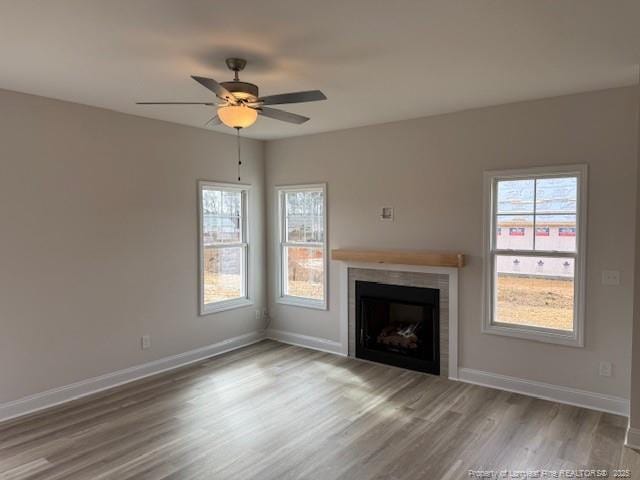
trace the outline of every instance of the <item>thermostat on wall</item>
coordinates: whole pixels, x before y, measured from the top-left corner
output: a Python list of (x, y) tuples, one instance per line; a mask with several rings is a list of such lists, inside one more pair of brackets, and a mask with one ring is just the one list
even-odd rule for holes
[(380, 217), (381, 220), (384, 220), (393, 221), (394, 217), (394, 208), (392, 207), (382, 207)]

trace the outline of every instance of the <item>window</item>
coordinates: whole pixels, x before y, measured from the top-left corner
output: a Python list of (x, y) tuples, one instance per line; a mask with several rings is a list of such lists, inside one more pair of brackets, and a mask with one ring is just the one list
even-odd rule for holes
[(279, 211), (279, 240), (278, 283), (279, 287), (278, 302), (315, 308), (326, 309), (327, 286), (326, 275), (327, 266), (326, 259), (326, 191), (325, 184), (287, 187), (277, 188)]
[(586, 213), (586, 166), (570, 166), (485, 173), (486, 250), (485, 255), (485, 306), (483, 332), (577, 346), (583, 346), (584, 286)]
[(247, 291), (247, 265), (248, 253), (247, 230), (247, 186), (232, 185), (209, 182), (199, 182), (199, 213), (200, 233), (199, 246), (200, 268), (200, 314), (202, 315), (250, 304)]

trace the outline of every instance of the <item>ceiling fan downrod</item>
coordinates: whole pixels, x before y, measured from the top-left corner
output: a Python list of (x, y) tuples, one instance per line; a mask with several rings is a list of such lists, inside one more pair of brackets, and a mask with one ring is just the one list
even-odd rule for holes
[(239, 72), (243, 70), (246, 67), (247, 61), (244, 59), (234, 57), (230, 58), (226, 58), (225, 62), (228, 68), (234, 72), (234, 81), (239, 81)]
[(238, 166), (238, 182), (242, 181), (241, 180), (241, 167), (242, 163), (241, 158), (241, 150), (240, 133), (241, 127), (234, 127), (236, 128), (237, 136), (236, 134), (237, 140), (237, 144)]

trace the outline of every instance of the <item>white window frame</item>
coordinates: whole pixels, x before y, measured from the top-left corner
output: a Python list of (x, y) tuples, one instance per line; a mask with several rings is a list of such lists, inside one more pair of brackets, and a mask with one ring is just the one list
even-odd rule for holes
[[(550, 343), (579, 347), (584, 347), (584, 324), (586, 272), (587, 202), (587, 165), (569, 165), (534, 168), (516, 169), (484, 172), (484, 273), (483, 318), (482, 333), (502, 335)], [(527, 250), (497, 249), (495, 243), (497, 200), (495, 192), (497, 181), (502, 180), (516, 180), (521, 179), (565, 177), (566, 176), (577, 176), (577, 195), (576, 228), (577, 241), (575, 252), (569, 252), (540, 250), (532, 251)], [(574, 311), (573, 331), (570, 332), (533, 326), (516, 325), (494, 322), (495, 298), (495, 258), (497, 254), (525, 256), (574, 257)]]
[[(278, 235), (276, 259), (277, 259), (276, 277), (276, 303), (315, 309), (327, 310), (328, 302), (328, 260), (327, 199), (326, 182), (317, 184), (311, 184), (276, 186), (276, 199), (278, 211)], [(285, 247), (314, 247), (323, 249), (323, 257), (324, 277), (323, 286), (324, 298), (321, 300), (285, 295), (284, 281), (285, 283), (284, 252)], [(284, 201), (286, 193), (305, 191), (317, 191), (322, 190), (323, 196), (323, 225), (324, 231), (323, 242), (286, 242), (285, 221), (285, 208)]]
[[(249, 290), (249, 233), (248, 210), (250, 185), (244, 184), (233, 184), (211, 181), (198, 181), (198, 229), (199, 261), (199, 312), (201, 316), (238, 308), (249, 306), (253, 304)], [(208, 304), (204, 304), (204, 274), (205, 270), (204, 263), (203, 226), (203, 193), (204, 189), (211, 189), (225, 191), (240, 192), (242, 196), (241, 207), (241, 242), (221, 244), (213, 248), (241, 247), (243, 252), (242, 259), (242, 293), (241, 297)]]

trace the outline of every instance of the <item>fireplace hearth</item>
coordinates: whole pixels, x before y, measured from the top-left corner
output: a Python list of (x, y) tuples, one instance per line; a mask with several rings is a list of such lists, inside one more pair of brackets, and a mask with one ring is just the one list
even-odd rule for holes
[(359, 358), (438, 375), (440, 374), (439, 329), (439, 289), (384, 284), (375, 282), (355, 281), (356, 309), (356, 329), (355, 356)]

